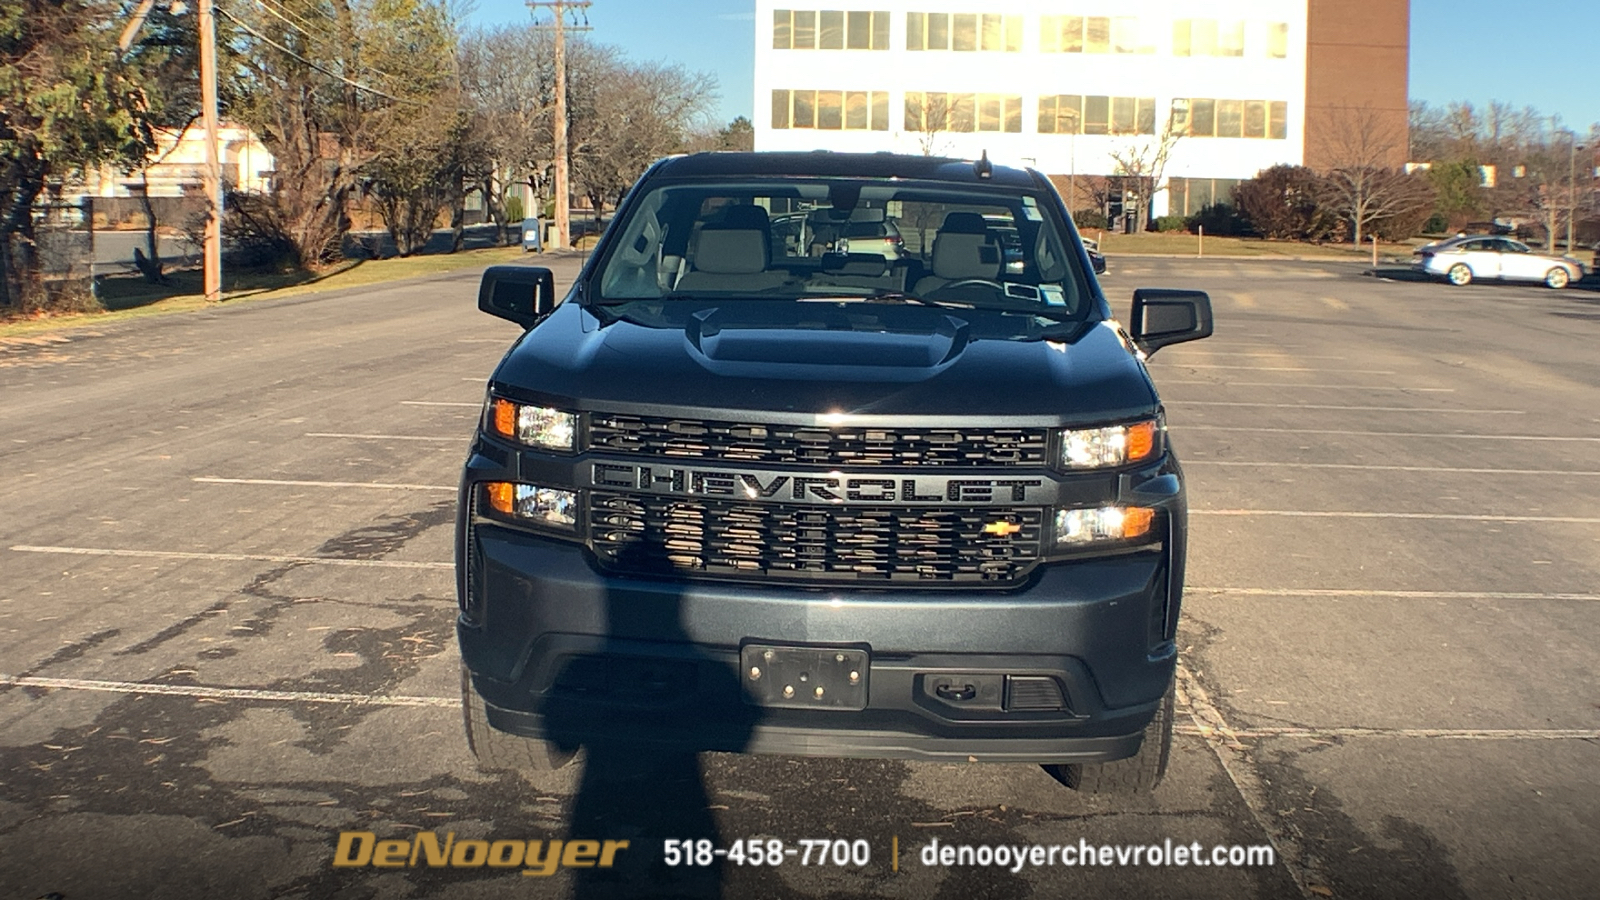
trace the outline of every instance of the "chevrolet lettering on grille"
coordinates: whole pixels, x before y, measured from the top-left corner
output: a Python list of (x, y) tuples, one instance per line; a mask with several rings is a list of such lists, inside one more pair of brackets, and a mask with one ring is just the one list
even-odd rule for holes
[(1044, 484), (1041, 479), (1003, 478), (952, 478), (928, 475), (887, 477), (883, 475), (857, 475), (833, 472), (798, 474), (604, 462), (592, 463), (588, 487), (675, 495), (742, 498), (751, 501), (917, 505), (921, 504), (956, 505), (1013, 504), (1028, 502)]

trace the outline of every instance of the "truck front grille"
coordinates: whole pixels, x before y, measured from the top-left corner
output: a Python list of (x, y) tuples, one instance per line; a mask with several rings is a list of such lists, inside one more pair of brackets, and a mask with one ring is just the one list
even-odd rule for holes
[(595, 413), (590, 418), (589, 441), (591, 448), (634, 455), (689, 459), (706, 458), (728, 463), (781, 463), (826, 466), (1045, 466), (1047, 429), (820, 427), (746, 423)]
[(620, 572), (761, 581), (776, 579), (801, 582), (974, 583), (997, 585), (1021, 581), (1040, 558), (1045, 511), (1038, 508), (930, 508), (764, 504), (592, 491), (589, 508), (589, 543), (603, 567)]

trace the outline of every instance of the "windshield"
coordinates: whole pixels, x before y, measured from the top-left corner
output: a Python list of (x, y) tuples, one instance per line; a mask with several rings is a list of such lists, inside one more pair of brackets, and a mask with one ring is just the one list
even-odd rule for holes
[(1019, 191), (937, 183), (794, 178), (664, 184), (638, 198), (614, 233), (618, 235), (599, 264), (595, 303), (613, 304), (644, 300), (835, 300), (888, 301), (963, 308), (1019, 310), (1060, 320), (1082, 317), (1092, 307), (1091, 290), (1047, 197)]

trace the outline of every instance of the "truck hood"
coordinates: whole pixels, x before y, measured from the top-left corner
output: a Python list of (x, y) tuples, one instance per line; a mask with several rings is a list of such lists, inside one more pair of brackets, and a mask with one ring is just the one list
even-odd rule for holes
[(1052, 327), (1049, 339), (1021, 337), (1030, 328), (1038, 334), (1038, 320), (993, 312), (877, 304), (752, 303), (745, 301), (696, 308), (642, 322), (633, 318), (604, 321), (578, 303), (565, 303), (516, 342), (491, 378), (495, 391), (516, 399), (571, 408), (642, 414), (815, 423), (841, 416), (911, 417), (928, 426), (959, 418), (1002, 418), (1017, 426), (1100, 422), (1148, 414), (1159, 402), (1147, 373), (1115, 323), (1104, 322)]

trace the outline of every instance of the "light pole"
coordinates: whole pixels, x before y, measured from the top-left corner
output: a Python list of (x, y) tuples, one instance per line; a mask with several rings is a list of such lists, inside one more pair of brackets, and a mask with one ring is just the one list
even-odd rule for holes
[(1068, 209), (1069, 215), (1075, 215), (1076, 211), (1075, 145), (1081, 117), (1081, 113), (1077, 110), (1061, 110), (1058, 105), (1056, 113), (1056, 132), (1060, 134), (1062, 119), (1067, 117), (1072, 123), (1072, 129), (1069, 133), (1069, 190)]

